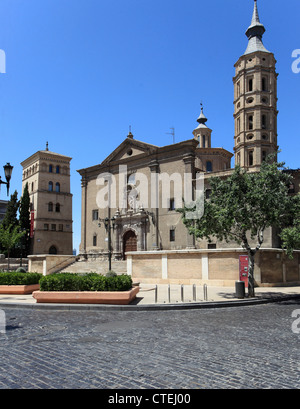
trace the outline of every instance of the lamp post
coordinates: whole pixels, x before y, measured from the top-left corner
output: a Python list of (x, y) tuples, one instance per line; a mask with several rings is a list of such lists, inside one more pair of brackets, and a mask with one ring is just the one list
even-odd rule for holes
[[(112, 256), (111, 241), (111, 229), (115, 230), (115, 217), (110, 218), (108, 217), (104, 218), (106, 219), (100, 219), (99, 217), (99, 222), (103, 222), (107, 233), (108, 233), (108, 248), (109, 266), (109, 272), (111, 269)], [(101, 223), (99, 223), (99, 227), (101, 227)]]
[(3, 165), (6, 181), (6, 182), (1, 180), (1, 175), (0, 178), (0, 188), (2, 183), (7, 185), (7, 195), (9, 195), (9, 191), (11, 175), (12, 175), (13, 166), (10, 165), (10, 163), (7, 163), (4, 167)]

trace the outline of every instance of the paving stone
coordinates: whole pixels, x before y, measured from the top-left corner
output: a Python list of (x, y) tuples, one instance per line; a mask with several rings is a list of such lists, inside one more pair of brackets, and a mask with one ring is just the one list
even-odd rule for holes
[(299, 356), (300, 336), (291, 331), (292, 311), (300, 308), (296, 301), (220, 309), (161, 311), (65, 311), (18, 309), (5, 309), (7, 329), (5, 334), (0, 334), (0, 389), (30, 388), (35, 389), (89, 389), (93, 388), (104, 389), (152, 389), (245, 388), (300, 388), (300, 360)]

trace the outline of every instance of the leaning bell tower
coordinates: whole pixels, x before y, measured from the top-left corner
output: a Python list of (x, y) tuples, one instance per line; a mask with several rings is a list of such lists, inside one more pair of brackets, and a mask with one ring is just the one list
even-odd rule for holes
[(241, 167), (255, 170), (259, 167), (268, 154), (278, 151), (277, 140), (277, 84), (276, 61), (273, 54), (266, 49), (262, 41), (262, 38), (265, 31), (265, 27), (260, 21), (258, 12), (257, 1), (254, 0), (254, 9), (251, 23), (246, 32), (248, 39), (248, 45), (246, 51), (235, 64), (235, 77), (233, 78), (234, 90), (234, 113), (235, 129), (234, 144), (235, 164), (240, 164)]

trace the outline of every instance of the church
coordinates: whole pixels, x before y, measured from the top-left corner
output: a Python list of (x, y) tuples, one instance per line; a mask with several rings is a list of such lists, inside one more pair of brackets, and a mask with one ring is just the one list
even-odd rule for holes
[[(209, 197), (209, 180), (211, 176), (225, 177), (230, 174), (237, 163), (248, 171), (259, 171), (261, 164), (268, 154), (278, 152), (277, 129), (277, 85), (276, 60), (273, 53), (265, 48), (263, 42), (264, 26), (260, 21), (257, 4), (255, 0), (251, 23), (246, 32), (248, 43), (245, 51), (234, 65), (235, 73), (233, 78), (234, 96), (234, 119), (235, 129), (233, 153), (221, 148), (213, 147), (212, 127), (205, 115), (205, 109), (201, 105), (201, 111), (190, 139), (162, 147), (136, 140), (130, 131), (124, 141), (106, 158), (99, 164), (78, 171), (81, 176), (82, 191), (81, 240), (79, 252), (86, 258), (104, 258), (109, 252), (115, 260), (126, 259), (128, 254), (131, 261), (134, 252), (138, 254), (190, 250), (190, 252), (200, 250), (211, 251), (232, 248), (237, 244), (200, 241), (195, 240), (187, 231), (176, 208), (181, 207), (180, 197), (187, 189), (191, 200), (194, 200), (197, 192), (196, 185), (202, 174), (203, 192)], [(270, 249), (279, 248), (279, 239), (270, 228), (266, 235), (264, 247)], [(293, 172), (295, 177), (291, 192), (296, 195), (299, 191), (300, 171)]]

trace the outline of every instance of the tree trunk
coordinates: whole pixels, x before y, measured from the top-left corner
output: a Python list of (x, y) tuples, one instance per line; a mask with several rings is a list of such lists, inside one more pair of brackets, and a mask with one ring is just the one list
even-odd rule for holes
[(255, 297), (254, 282), (254, 266), (255, 252), (251, 251), (249, 252), (248, 253), (248, 297)]

